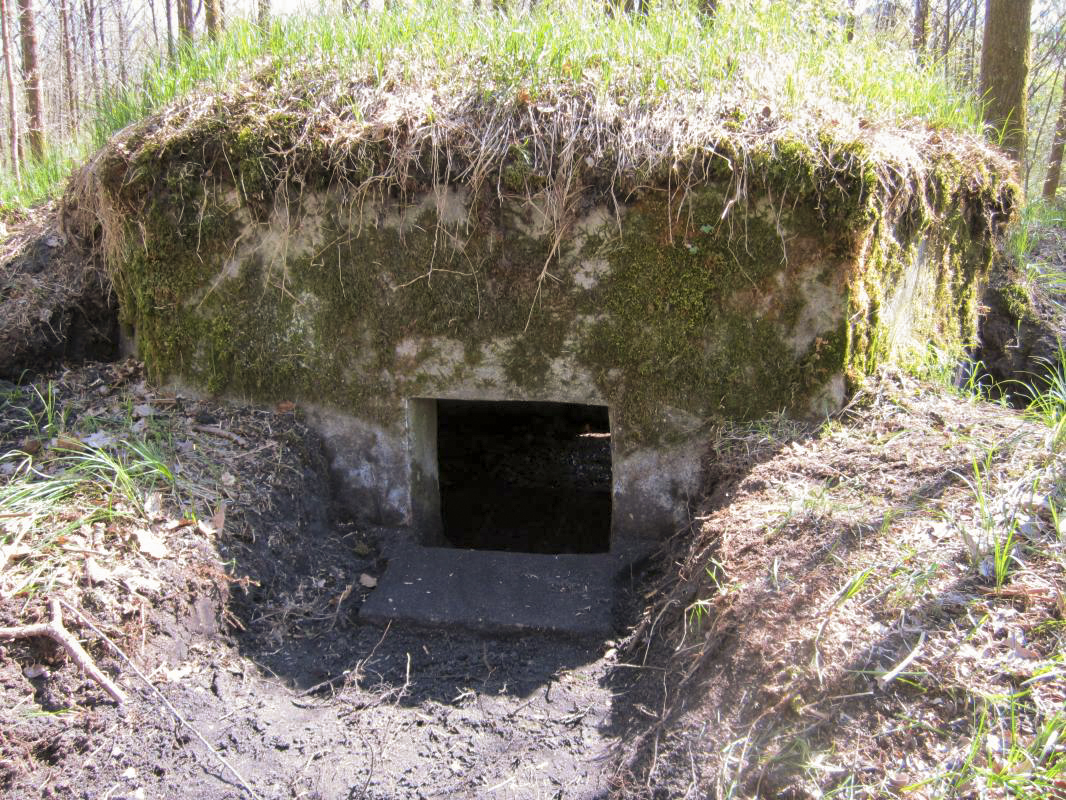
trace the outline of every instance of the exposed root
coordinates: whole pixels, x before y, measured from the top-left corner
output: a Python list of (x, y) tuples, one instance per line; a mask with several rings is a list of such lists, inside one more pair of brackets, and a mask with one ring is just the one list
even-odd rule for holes
[(50, 601), (51, 618), (50, 622), (12, 627), (0, 628), (0, 640), (10, 640), (43, 636), (51, 639), (62, 647), (71, 659), (79, 668), (100, 685), (115, 702), (119, 704), (126, 702), (126, 696), (112, 680), (98, 668), (93, 660), (77, 640), (63, 625), (62, 616), (59, 601), (54, 598)]

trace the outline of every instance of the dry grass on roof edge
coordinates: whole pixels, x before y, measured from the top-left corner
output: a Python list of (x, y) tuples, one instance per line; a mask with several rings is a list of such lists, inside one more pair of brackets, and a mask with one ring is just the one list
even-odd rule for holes
[(460, 88), (455, 81), (438, 88), (373, 81), (342, 81), (311, 71), (267, 89), (251, 80), (229, 91), (191, 95), (119, 133), (71, 178), (63, 204), (68, 227), (91, 239), (105, 218), (105, 204), (135, 215), (147, 198), (174, 187), (175, 176), (192, 181), (226, 180), (242, 186), (248, 170), (261, 179), (261, 191), (241, 198), (264, 219), (308, 188), (340, 190), (355, 203), (371, 197), (407, 198), (433, 185), (461, 183), (499, 197), (522, 194), (543, 197), (557, 233), (564, 230), (574, 208), (590, 194), (623, 202), (646, 191), (669, 189), (679, 205), (689, 188), (709, 180), (729, 180), (738, 199), (790, 158), (807, 174), (794, 182), (797, 192), (854, 194), (856, 187), (875, 193), (883, 214), (907, 207), (916, 195), (928, 207), (930, 178), (936, 174), (943, 195), (962, 191), (994, 207), (991, 213), (1010, 217), (1019, 197), (1015, 167), (1005, 156), (974, 135), (931, 130), (919, 122), (888, 127), (853, 118), (790, 115), (787, 110), (694, 91), (668, 91), (653, 100), (627, 101), (579, 84), (564, 83), (542, 90), (535, 99), (523, 91), (489, 94), (476, 87)]

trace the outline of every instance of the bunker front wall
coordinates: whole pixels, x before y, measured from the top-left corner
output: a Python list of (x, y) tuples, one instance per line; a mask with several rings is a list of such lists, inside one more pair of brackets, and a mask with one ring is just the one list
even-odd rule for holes
[(684, 522), (687, 502), (697, 490), (710, 427), (724, 420), (750, 420), (775, 411), (818, 416), (840, 407), (849, 387), (884, 358), (918, 358), (929, 344), (952, 353), (973, 340), (977, 284), (991, 252), (960, 209), (951, 218), (887, 221), (863, 180), (840, 194), (852, 205), (837, 208), (812, 195), (750, 194), (735, 204), (730, 182), (700, 184), (682, 202), (669, 191), (643, 190), (623, 204), (593, 198), (563, 219), (552, 219), (544, 196), (487, 197), (452, 184), (399, 199), (352, 199), (340, 191), (289, 188), (289, 197), (255, 209), (233, 183), (217, 179), (159, 181), (133, 205), (119, 189), (107, 195), (122, 226), (123, 247), (111, 267), (125, 323), (133, 328), (138, 349), (153, 378), (262, 402), (295, 401), (307, 409), (330, 444), (336, 480), (353, 513), (375, 523), (429, 525), (433, 515), (434, 447), (426, 398), (557, 401), (608, 405), (612, 424), (614, 535), (658, 536)]

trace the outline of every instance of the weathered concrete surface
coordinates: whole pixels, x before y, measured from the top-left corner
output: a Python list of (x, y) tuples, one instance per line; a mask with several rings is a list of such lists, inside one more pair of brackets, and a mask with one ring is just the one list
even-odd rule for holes
[(432, 625), (452, 625), (483, 632), (549, 631), (579, 637), (609, 637), (612, 632), (617, 577), (631, 559), (623, 555), (545, 555), (419, 547), (395, 555), (376, 588), (360, 609), (360, 618), (380, 624), (395, 621)]

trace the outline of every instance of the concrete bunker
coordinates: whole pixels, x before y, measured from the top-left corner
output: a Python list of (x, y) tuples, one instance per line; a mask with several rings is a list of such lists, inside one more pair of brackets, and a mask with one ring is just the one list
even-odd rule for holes
[(409, 400), (414, 423), (409, 428), (411, 453), (418, 459), (420, 478), (412, 483), (415, 506), (419, 511), (414, 523), (422, 543), (473, 549), (546, 554), (609, 552), (611, 546), (613, 478), (609, 412), (606, 406), (555, 402), (424, 399)]
[[(979, 294), (999, 230), (1015, 205), (1008, 165), (978, 147), (967, 156), (919, 152), (907, 136), (794, 139), (784, 131), (747, 150), (726, 135), (663, 150), (663, 159), (637, 171), (610, 160), (648, 132), (619, 126), (611, 141), (575, 145), (571, 172), (527, 156), (555, 114), (526, 130), (533, 109), (515, 108), (516, 146), (474, 171), (441, 159), (430, 141), (390, 151), (387, 137), (329, 162), (330, 144), (307, 136), (307, 174), (263, 172), (267, 152), (289, 152), (271, 140), (263, 153), (254, 147), (258, 116), (188, 121), (182, 136), (146, 123), (105, 148), (83, 177), (68, 226), (103, 241), (122, 316), (153, 379), (265, 403), (293, 402), (323, 434), (340, 495), (359, 523), (391, 529), (418, 546), (392, 560), (369, 608), (390, 619), (428, 576), (455, 575), (452, 599), (474, 585), (481, 594), (446, 613), (423, 597), (422, 621), (496, 620), (502, 626), (554, 625), (525, 600), (547, 584), (521, 585), (517, 575), (556, 575), (560, 595), (579, 585), (609, 597), (613, 571), (686, 525), (714, 426), (779, 413), (820, 418), (836, 409), (878, 363), (920, 364), (930, 352), (957, 353), (974, 341)], [(508, 485), (482, 463), (487, 448), (523, 449), (505, 422), (526, 413), (566, 429), (570, 413), (552, 404), (607, 410), (609, 427), (582, 422), (609, 436), (594, 469), (611, 477), (583, 495)], [(561, 509), (599, 510), (588, 538), (560, 524)], [(513, 506), (546, 514), (532, 527), (493, 514)], [(593, 625), (574, 596), (573, 617), (588, 631), (609, 628), (609, 606)], [(464, 433), (488, 409), (498, 438)], [(486, 596), (487, 575), (494, 575), (497, 597)], [(559, 438), (547, 450), (566, 450)]]

